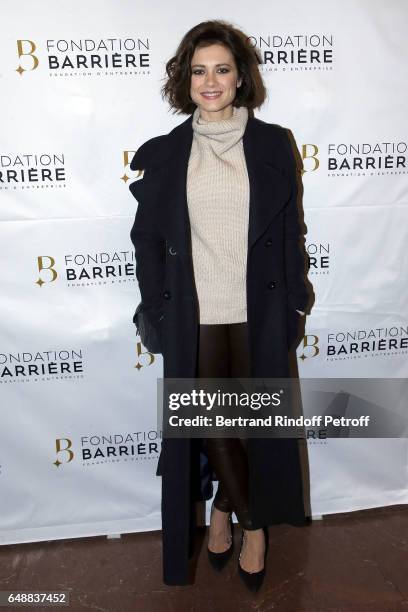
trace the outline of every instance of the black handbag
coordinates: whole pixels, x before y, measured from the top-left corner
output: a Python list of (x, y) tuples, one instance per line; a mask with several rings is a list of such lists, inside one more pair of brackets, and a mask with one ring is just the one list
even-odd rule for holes
[(152, 314), (144, 308), (142, 301), (138, 306), (133, 317), (133, 321), (136, 326), (136, 332), (140, 337), (142, 343), (150, 353), (157, 354), (162, 353), (162, 345), (160, 329), (158, 326), (153, 324), (151, 318)]

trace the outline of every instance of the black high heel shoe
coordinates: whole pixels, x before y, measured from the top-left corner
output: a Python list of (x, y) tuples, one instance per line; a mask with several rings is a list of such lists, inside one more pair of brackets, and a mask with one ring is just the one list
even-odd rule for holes
[(245, 532), (243, 528), (242, 532), (241, 543), (241, 547), (238, 562), (238, 572), (244, 583), (250, 591), (255, 592), (259, 590), (262, 585), (264, 578), (265, 574), (267, 551), (268, 551), (269, 537), (268, 530), (265, 526), (263, 529), (265, 540), (264, 567), (260, 571), (256, 572), (248, 572), (242, 568), (239, 562), (241, 558), (243, 542), (244, 542), (244, 536)]
[[(217, 571), (221, 571), (225, 566), (231, 557), (233, 552), (233, 530), (232, 513), (229, 513), (228, 519), (230, 528), (230, 538), (231, 543), (229, 548), (225, 552), (216, 553), (209, 550), (207, 545), (207, 551), (209, 560), (213, 568)], [(214, 504), (213, 503), (211, 509), (211, 515), (214, 509)]]

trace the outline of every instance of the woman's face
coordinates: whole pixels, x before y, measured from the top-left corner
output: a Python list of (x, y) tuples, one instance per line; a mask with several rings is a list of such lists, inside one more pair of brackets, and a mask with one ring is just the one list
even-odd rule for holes
[(195, 49), (191, 62), (191, 79), (190, 96), (200, 109), (200, 115), (204, 120), (211, 121), (231, 118), (233, 112), (232, 104), (236, 95), (236, 88), (240, 86), (242, 82), (238, 77), (238, 73), (234, 58), (229, 48), (215, 42), (209, 46)]

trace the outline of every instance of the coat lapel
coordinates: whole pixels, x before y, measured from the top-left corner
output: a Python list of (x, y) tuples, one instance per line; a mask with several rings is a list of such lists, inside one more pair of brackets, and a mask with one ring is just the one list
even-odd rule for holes
[[(250, 251), (256, 242), (267, 229), (275, 216), (287, 202), (291, 194), (291, 185), (280, 169), (267, 160), (271, 152), (261, 145), (266, 141), (265, 135), (258, 133), (263, 129), (267, 129), (267, 126), (253, 118), (249, 118), (243, 138), (243, 143), (250, 186), (250, 194), (248, 240), (248, 251)], [(270, 143), (271, 149), (274, 143)]]

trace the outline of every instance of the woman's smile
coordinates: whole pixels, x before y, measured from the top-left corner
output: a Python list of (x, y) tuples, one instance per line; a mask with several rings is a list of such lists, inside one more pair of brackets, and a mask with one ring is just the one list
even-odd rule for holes
[(216, 92), (202, 92), (201, 94), (205, 99), (209, 100), (213, 100), (219, 98), (222, 94), (222, 92), (218, 91)]

